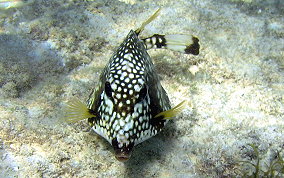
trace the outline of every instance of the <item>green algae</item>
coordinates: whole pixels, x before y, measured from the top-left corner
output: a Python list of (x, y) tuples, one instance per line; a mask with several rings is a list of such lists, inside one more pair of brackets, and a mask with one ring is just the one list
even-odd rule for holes
[(240, 161), (241, 164), (246, 165), (252, 166), (254, 170), (253, 169), (252, 173), (246, 172), (244, 170), (244, 174), (241, 176), (245, 178), (247, 177), (252, 178), (268, 177), (266, 178), (282, 177), (284, 173), (284, 159), (283, 155), (280, 154), (280, 152), (277, 152), (275, 156), (269, 163), (270, 164), (261, 164), (262, 160), (261, 155), (259, 152), (259, 151), (258, 147), (253, 144), (249, 144), (250, 147), (252, 148), (256, 158), (255, 157), (255, 161)]

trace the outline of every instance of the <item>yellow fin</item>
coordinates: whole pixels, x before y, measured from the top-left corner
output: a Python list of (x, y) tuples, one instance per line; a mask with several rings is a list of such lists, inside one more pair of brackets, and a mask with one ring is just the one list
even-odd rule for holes
[(67, 102), (65, 107), (64, 110), (64, 117), (65, 121), (70, 122), (76, 122), (85, 119), (93, 117), (95, 117), (96, 116), (92, 114), (85, 104), (80, 101), (80, 100), (76, 98), (72, 98), (71, 100)]
[(162, 119), (170, 119), (178, 114), (185, 108), (187, 104), (186, 100), (183, 101), (173, 108), (162, 112), (158, 114), (153, 118), (156, 118), (161, 116), (165, 117)]
[(144, 30), (145, 26), (149, 24), (151, 22), (159, 15), (161, 8), (157, 9), (159, 10), (155, 10), (157, 11), (149, 18), (144, 22), (142, 23), (141, 27), (136, 30), (135, 31), (136, 34), (138, 34)]

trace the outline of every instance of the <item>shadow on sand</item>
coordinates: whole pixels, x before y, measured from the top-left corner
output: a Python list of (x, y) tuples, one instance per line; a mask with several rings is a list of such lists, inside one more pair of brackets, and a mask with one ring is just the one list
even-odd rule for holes
[[(130, 177), (128, 178), (137, 177), (144, 177), (147, 173), (147, 169), (152, 166), (151, 162), (163, 162), (164, 159), (163, 156), (169, 153), (174, 144), (174, 138), (172, 133), (175, 133), (176, 127), (175, 122), (170, 122), (165, 126), (164, 130), (163, 130), (155, 136), (143, 142), (135, 147), (131, 157), (130, 160), (124, 163), (125, 169), (125, 177)], [(154, 176), (156, 175), (151, 175)]]

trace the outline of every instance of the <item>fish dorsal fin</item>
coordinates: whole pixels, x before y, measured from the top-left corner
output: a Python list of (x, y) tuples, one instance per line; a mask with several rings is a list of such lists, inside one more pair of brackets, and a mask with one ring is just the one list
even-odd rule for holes
[(162, 116), (164, 120), (165, 119), (170, 119), (180, 113), (181, 113), (181, 112), (187, 105), (187, 103), (185, 99), (184, 101), (183, 101), (173, 108), (162, 112), (156, 115), (154, 118), (157, 118)]
[(156, 11), (152, 16), (142, 23), (142, 25), (136, 30), (135, 31), (136, 34), (139, 35), (141, 31), (142, 32), (144, 30), (145, 26), (149, 24), (151, 22), (159, 15), (161, 8), (160, 8), (157, 10)]
[(76, 122), (85, 119), (95, 117), (95, 115), (91, 113), (91, 110), (87, 108), (88, 107), (77, 98), (73, 98), (67, 102), (65, 107), (64, 108), (63, 113), (64, 111), (64, 120), (68, 122)]

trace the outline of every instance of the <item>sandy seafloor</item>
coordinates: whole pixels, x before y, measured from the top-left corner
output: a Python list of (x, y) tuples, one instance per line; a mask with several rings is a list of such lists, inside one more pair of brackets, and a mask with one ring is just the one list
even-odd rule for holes
[[(229, 177), (251, 175), (256, 171), (250, 164), (241, 161), (256, 163), (257, 153), (248, 145), (252, 144), (258, 147), (260, 162), (259, 176), (263, 176), (270, 163), (277, 160), (277, 155), (284, 155), (284, 2), (280, 0), (252, 0), (248, 1), (210, 0), (145, 0), (107, 0), (86, 1), (66, 0), (37, 0), (21, 8), (12, 8), (5, 11), (1, 10), (0, 25), (0, 157), (0, 177)], [(181, 114), (168, 124), (161, 133), (137, 146), (130, 161), (124, 163), (118, 162), (113, 155), (112, 147), (103, 139), (95, 134), (85, 120), (75, 123), (66, 123), (61, 119), (63, 104), (74, 95), (83, 101), (87, 99), (91, 90), (98, 82), (100, 73), (116, 48), (131, 29), (135, 29), (159, 7), (163, 7), (160, 16), (146, 28), (142, 35), (146, 37), (155, 33), (164, 34), (192, 34), (198, 37), (201, 45), (200, 53), (197, 57), (167, 50), (150, 50), (149, 53), (155, 64), (163, 85), (166, 90), (173, 106), (185, 99), (191, 104)], [(275, 175), (284, 176), (277, 167)]]

